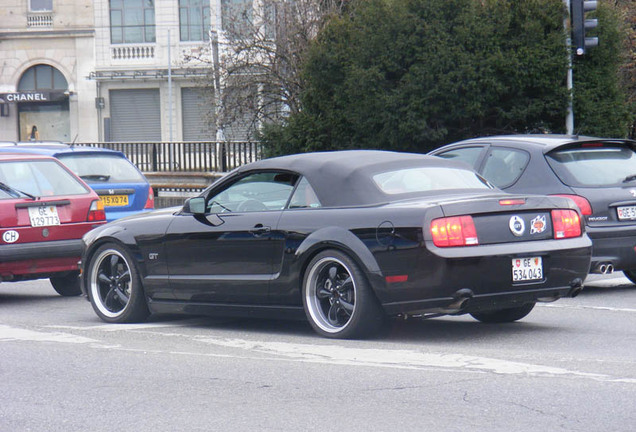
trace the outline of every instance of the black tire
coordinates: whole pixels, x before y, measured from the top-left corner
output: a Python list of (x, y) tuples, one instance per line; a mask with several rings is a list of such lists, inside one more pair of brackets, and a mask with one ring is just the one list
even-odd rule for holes
[(480, 321), (486, 323), (507, 323), (516, 321), (522, 319), (530, 313), (536, 304), (535, 302), (531, 302), (522, 305), (522, 306), (503, 309), (491, 311), (470, 313), (471, 316)]
[(142, 322), (148, 317), (149, 313), (139, 273), (135, 262), (125, 248), (115, 243), (109, 243), (101, 246), (95, 251), (87, 265), (86, 285), (89, 299), (97, 315), (104, 321), (111, 323), (123, 323)]
[(636, 284), (636, 271), (626, 270), (623, 271), (624, 276), (628, 279), (633, 283)]
[(309, 264), (305, 273), (302, 290), (305, 313), (313, 329), (322, 336), (329, 338), (340, 338), (344, 339), (368, 337), (378, 334), (386, 322), (386, 316), (360, 267), (347, 255), (335, 250), (325, 250), (316, 255)]
[(62, 276), (49, 277), (50, 282), (56, 292), (62, 296), (77, 296), (81, 294), (80, 280), (79, 276), (79, 272), (71, 272)]

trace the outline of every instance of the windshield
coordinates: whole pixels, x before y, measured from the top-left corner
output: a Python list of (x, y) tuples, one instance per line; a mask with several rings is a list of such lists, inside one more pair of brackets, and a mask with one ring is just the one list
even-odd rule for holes
[(65, 165), (88, 183), (131, 183), (146, 182), (142, 175), (131, 162), (124, 158), (116, 155), (100, 154), (62, 154), (57, 156)]
[(9, 161), (0, 163), (0, 183), (7, 185), (0, 194), (0, 198), (14, 198), (28, 196), (38, 197), (49, 196), (61, 196), (85, 194), (89, 191), (73, 176), (54, 160), (33, 160), (29, 161)]
[(600, 145), (596, 147), (580, 147), (556, 151), (547, 155), (547, 160), (561, 181), (570, 186), (588, 187), (597, 186), (613, 186), (622, 185), (626, 182), (636, 181), (636, 154), (630, 147), (615, 146), (604, 146)]
[(419, 167), (379, 173), (372, 177), (377, 186), (386, 194), (397, 194), (419, 192), (425, 192), (456, 189), (491, 189), (487, 182), (472, 171), (462, 169), (441, 167)]

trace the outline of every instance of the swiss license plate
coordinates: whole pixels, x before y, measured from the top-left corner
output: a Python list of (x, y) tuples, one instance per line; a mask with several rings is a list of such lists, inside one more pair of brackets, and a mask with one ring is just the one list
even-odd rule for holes
[(622, 207), (617, 207), (618, 219), (621, 220), (635, 220), (636, 218), (636, 206), (624, 206)]
[(542, 280), (543, 278), (542, 257), (530, 257), (528, 258), (516, 258), (512, 259), (512, 281), (515, 282), (531, 281)]
[(60, 225), (60, 220), (58, 215), (56, 206), (40, 206), (38, 207), (28, 207), (29, 216), (30, 218), (31, 226), (36, 227), (47, 226)]
[(128, 199), (128, 195), (105, 195), (107, 196), (102, 196), (100, 197), (105, 207), (106, 206), (127, 206), (129, 203)]

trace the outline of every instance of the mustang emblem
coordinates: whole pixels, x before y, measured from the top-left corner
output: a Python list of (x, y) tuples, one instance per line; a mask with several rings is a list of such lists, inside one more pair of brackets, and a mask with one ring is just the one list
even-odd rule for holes
[(518, 237), (522, 236), (524, 234), (525, 228), (525, 224), (523, 220), (523, 219), (516, 215), (510, 218), (509, 225), (510, 230), (512, 234)]

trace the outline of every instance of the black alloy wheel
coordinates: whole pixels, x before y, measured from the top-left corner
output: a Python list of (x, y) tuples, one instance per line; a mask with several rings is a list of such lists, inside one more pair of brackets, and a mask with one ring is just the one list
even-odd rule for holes
[(126, 323), (143, 321), (149, 314), (138, 271), (133, 260), (124, 248), (116, 244), (105, 244), (97, 249), (93, 255), (87, 267), (88, 296), (95, 311), (103, 321), (114, 323)]
[(323, 336), (333, 338), (354, 338), (370, 336), (378, 332), (384, 324), (385, 314), (360, 268), (350, 257), (336, 250), (326, 250), (315, 256), (308, 265), (303, 284), (303, 302), (308, 320), (316, 332)]

